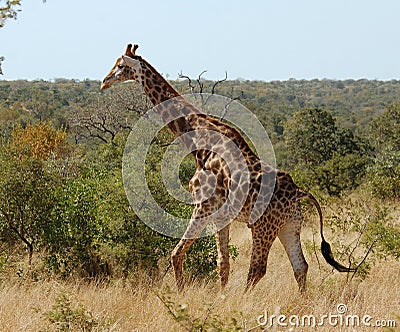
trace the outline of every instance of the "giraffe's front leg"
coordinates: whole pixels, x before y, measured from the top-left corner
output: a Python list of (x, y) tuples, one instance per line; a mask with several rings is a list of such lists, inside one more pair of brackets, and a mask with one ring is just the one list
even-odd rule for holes
[(228, 282), (230, 270), (229, 253), (229, 229), (230, 225), (229, 224), (223, 228), (216, 233), (216, 241), (218, 253), (218, 264), (221, 286), (221, 290), (223, 290)]
[(184, 256), (186, 252), (207, 224), (208, 224), (209, 220), (203, 215), (205, 215), (199, 207), (194, 210), (192, 217), (186, 230), (183, 236), (172, 252), (171, 259), (177, 285), (179, 291), (183, 290), (184, 283), (183, 272), (183, 262)]
[(194, 241), (196, 239), (188, 239), (182, 238), (176, 246), (173, 251), (171, 255), (171, 260), (174, 271), (175, 278), (177, 285), (178, 291), (182, 291), (184, 286), (183, 269), (183, 261), (185, 253)]

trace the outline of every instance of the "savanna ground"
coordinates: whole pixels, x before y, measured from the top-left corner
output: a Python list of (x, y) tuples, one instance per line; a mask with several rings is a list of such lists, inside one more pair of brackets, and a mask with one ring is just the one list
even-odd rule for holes
[[(37, 275), (38, 271), (29, 271), (27, 260), (3, 271), (0, 293), (0, 331), (234, 331), (260, 331), (265, 330), (280, 331), (397, 331), (400, 327), (400, 261), (383, 257), (377, 259), (368, 274), (363, 278), (335, 272), (326, 264), (317, 248), (320, 242), (316, 217), (307, 212), (305, 226), (302, 232), (302, 242), (309, 268), (307, 297), (300, 296), (289, 262), (280, 241), (274, 243), (269, 258), (267, 273), (252, 292), (243, 294), (251, 250), (251, 234), (245, 225), (237, 224), (232, 226), (231, 243), (237, 246), (239, 254), (236, 259), (231, 261), (231, 274), (227, 290), (220, 292), (218, 280), (196, 280), (188, 284), (183, 294), (176, 291), (172, 270), (168, 271), (163, 280), (154, 281), (146, 273), (131, 279), (122, 279), (105, 282), (86, 281), (80, 278), (65, 280)], [(324, 212), (326, 220), (333, 216), (335, 207), (325, 207)], [(398, 219), (400, 210), (392, 203), (391, 215)], [(333, 235), (325, 224), (325, 232), (328, 239)], [(312, 327), (314, 316), (316, 325), (322, 322), (322, 326)], [(342, 315), (338, 315), (343, 306), (347, 309)], [(389, 325), (390, 329), (381, 327), (376, 324)], [(370, 326), (363, 323), (363, 317)], [(270, 327), (271, 320), (276, 324)], [(297, 322), (301, 326), (293, 326)]]

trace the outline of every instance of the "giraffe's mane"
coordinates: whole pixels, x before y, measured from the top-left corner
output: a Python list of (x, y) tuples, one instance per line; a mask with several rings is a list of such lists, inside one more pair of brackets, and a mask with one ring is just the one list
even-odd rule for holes
[(181, 94), (165, 79), (151, 64), (140, 56), (136, 55), (133, 56), (134, 60), (135, 58), (145, 64), (146, 67), (153, 73), (157, 74), (160, 79), (160, 83), (163, 83), (169, 86), (174, 93), (176, 93), (177, 96), (181, 96)]

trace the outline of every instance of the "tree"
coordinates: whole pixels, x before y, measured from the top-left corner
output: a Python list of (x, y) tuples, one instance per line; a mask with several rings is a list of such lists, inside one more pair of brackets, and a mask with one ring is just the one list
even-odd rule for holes
[(368, 168), (367, 177), (372, 193), (381, 198), (400, 198), (400, 150), (393, 149), (392, 147), (389, 147), (384, 150), (374, 157), (372, 165)]
[(5, 23), (7, 19), (16, 19), (17, 15), (17, 13), (21, 10), (17, 8), (20, 6), (20, 0), (6, 0), (5, 4), (2, 4), (3, 0), (0, 3), (1, 7), (0, 8), (0, 28), (4, 27)]
[(122, 132), (127, 130), (131, 130), (139, 115), (144, 114), (150, 107), (148, 101), (143, 94), (139, 90), (137, 85), (126, 85), (113, 90), (113, 95), (108, 94), (100, 100), (95, 101), (88, 107), (84, 109), (80, 107), (74, 108), (69, 118), (69, 122), (75, 133), (76, 141), (81, 141), (85, 139), (94, 138), (98, 139), (104, 143), (108, 143), (113, 142), (117, 135)]
[(47, 171), (43, 161), (30, 158), (22, 161), (14, 157), (2, 149), (0, 156), (0, 162), (1, 166), (0, 171), (0, 229), (4, 239), (12, 243), (16, 241), (24, 243), (28, 249), (29, 257), (29, 261), (31, 261), (34, 249), (38, 247), (42, 235), (46, 230), (54, 202), (53, 195), (53, 191), (57, 184), (56, 179)]
[(50, 217), (54, 204), (54, 190), (59, 184), (59, 180), (46, 164), (46, 160), (52, 157), (56, 159), (66, 155), (67, 148), (65, 131), (52, 129), (49, 122), (40, 122), (34, 125), (29, 125), (25, 128), (19, 125), (13, 130), (10, 142), (3, 143), (0, 155), (0, 198), (0, 229), (9, 242), (17, 240), (22, 241), (28, 249), (30, 262), (34, 251), (40, 245), (42, 237), (50, 223)]
[(338, 195), (344, 190), (349, 189), (353, 189), (361, 183), (362, 177), (365, 173), (369, 160), (368, 156), (360, 153), (362, 149), (351, 131), (338, 127), (335, 120), (329, 112), (319, 109), (309, 109), (296, 112), (293, 117), (288, 123), (285, 132), (286, 141), (295, 169), (294, 173), (297, 181), (306, 188), (315, 187), (326, 192), (331, 195)]
[(379, 116), (372, 121), (371, 126), (371, 131), (372, 135), (375, 140), (376, 144), (381, 147), (389, 147), (389, 146), (398, 151), (400, 150), (400, 103), (398, 103), (387, 106), (385, 111)]
[(54, 197), (55, 203), (51, 212), (50, 221), (44, 234), (42, 240), (47, 252), (46, 260), (49, 266), (54, 270), (61, 273), (66, 276), (73, 272), (77, 272), (92, 277), (100, 275), (102, 270), (107, 270), (107, 264), (102, 264), (97, 254), (98, 247), (107, 235), (107, 225), (103, 224), (97, 215), (96, 179), (75, 178), (66, 181), (54, 191)]
[(368, 181), (373, 193), (382, 198), (400, 198), (400, 103), (396, 103), (388, 106), (382, 114), (373, 120), (370, 127), (373, 140), (375, 144), (376, 150), (372, 165), (368, 170)]
[(295, 113), (293, 117), (287, 124), (285, 131), (286, 142), (295, 164), (301, 163), (306, 164), (317, 165), (324, 161), (330, 160), (336, 148), (337, 135), (337, 129), (335, 121), (330, 113), (321, 109), (316, 108), (299, 111)]
[(19, 159), (31, 158), (39, 160), (46, 160), (51, 157), (58, 159), (66, 156), (68, 152), (68, 148), (66, 140), (68, 136), (64, 130), (57, 130), (53, 128), (49, 122), (39, 122), (33, 125), (28, 125), (24, 128), (19, 124), (12, 132), (12, 138), (10, 144), (14, 153), (16, 154)]

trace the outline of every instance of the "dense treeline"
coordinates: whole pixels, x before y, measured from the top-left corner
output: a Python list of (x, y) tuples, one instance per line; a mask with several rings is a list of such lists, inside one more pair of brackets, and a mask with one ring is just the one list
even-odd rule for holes
[[(296, 110), (307, 108), (322, 108), (330, 112), (339, 122), (341, 126), (354, 130), (367, 124), (388, 105), (395, 103), (398, 99), (400, 94), (400, 81), (350, 80), (340, 81), (324, 79), (307, 81), (291, 79), (287, 81), (275, 81), (271, 82), (234, 80), (224, 82), (216, 87), (215, 93), (230, 97), (241, 97), (241, 102), (258, 116), (263, 123), (279, 135), (283, 132), (280, 124)], [(7, 112), (11, 110), (15, 111), (23, 118), (26, 113), (30, 113), (41, 119), (51, 119), (58, 126), (65, 124), (67, 115), (73, 106), (85, 107), (98, 100), (102, 95), (111, 93), (109, 91), (103, 92), (99, 91), (100, 82), (89, 80), (80, 81), (63, 79), (56, 79), (52, 82), (42, 81), (0, 81), (0, 106), (2, 123), (5, 119), (15, 120), (16, 114), (12, 115)], [(171, 82), (183, 93), (191, 93), (190, 88), (185, 80)], [(210, 92), (214, 82), (204, 81), (204, 92)]]
[[(0, 81), (0, 249), (0, 272), (5, 267), (25, 255), (31, 263), (35, 253), (40, 253), (44, 270), (65, 276), (76, 275), (91, 277), (130, 276), (143, 268), (156, 276), (168, 268), (168, 255), (177, 241), (156, 233), (143, 224), (131, 209), (125, 196), (121, 173), (121, 162), (126, 138), (138, 118), (150, 108), (150, 103), (135, 83), (118, 85), (104, 92), (99, 90), (99, 82), (88, 80), (81, 81), (57, 79), (52, 82), (40, 81)], [(183, 94), (196, 91), (210, 92), (214, 87), (215, 93), (236, 98), (256, 114), (266, 128), (274, 145), (278, 166), (290, 170), (297, 183), (321, 197), (341, 197), (357, 190), (371, 193), (380, 203), (400, 199), (400, 102), (400, 81), (386, 81), (352, 80), (340, 81), (326, 80), (270, 82), (236, 80), (220, 82), (201, 81), (191, 87), (186, 80), (172, 82)], [(154, 197), (165, 209), (178, 216), (189, 218), (192, 206), (177, 202), (169, 197), (160, 177), (161, 157), (173, 135), (164, 129), (153, 142), (147, 161), (147, 182)], [(364, 226), (366, 249), (372, 243), (388, 254), (399, 258), (400, 246), (400, 234), (396, 224), (388, 223), (388, 214), (383, 214), (370, 227)], [(212, 275), (215, 271), (216, 252), (213, 238), (196, 240), (186, 260), (187, 268), (194, 275)], [(187, 185), (194, 169), (193, 161), (189, 158), (181, 164), (180, 175), (182, 184)], [(238, 253), (231, 247), (232, 258)]]

